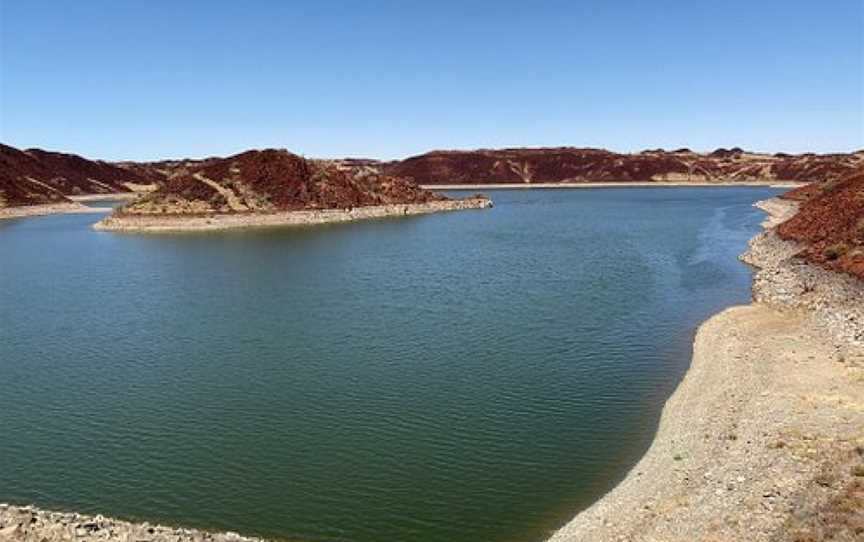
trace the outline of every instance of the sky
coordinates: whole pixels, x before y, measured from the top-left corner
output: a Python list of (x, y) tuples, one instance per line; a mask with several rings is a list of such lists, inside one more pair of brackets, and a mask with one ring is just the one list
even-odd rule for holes
[(735, 146), (767, 152), (831, 152), (864, 149), (864, 0), (800, 1), (481, 1), (234, 1), (0, 0), (0, 141), (21, 148), (38, 147), (109, 160), (139, 160), (226, 155), (252, 148), (278, 147), (313, 157), (401, 158), (435, 149), (558, 146), (600, 147), (626, 153), (652, 148), (708, 150)]

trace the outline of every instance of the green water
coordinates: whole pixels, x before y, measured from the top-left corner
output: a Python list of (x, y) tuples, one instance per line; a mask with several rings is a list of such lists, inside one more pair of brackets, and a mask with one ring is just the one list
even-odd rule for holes
[(694, 328), (714, 311), (749, 300), (750, 271), (736, 260), (763, 217), (751, 204), (778, 191), (758, 188), (633, 188), (629, 189), (493, 191), (494, 209), (301, 229), (172, 236), (120, 235), (89, 230), (98, 215), (69, 215), (0, 222), (0, 500), (288, 539), (348, 541), (538, 541), (620, 480), (650, 442), (662, 405), (688, 366)]

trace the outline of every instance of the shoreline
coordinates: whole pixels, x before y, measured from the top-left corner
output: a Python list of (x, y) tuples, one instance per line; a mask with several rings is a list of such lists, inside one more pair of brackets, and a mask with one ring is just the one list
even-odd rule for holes
[(69, 199), (76, 202), (101, 201), (131, 201), (140, 197), (141, 193), (131, 192), (121, 192), (119, 193), (97, 194), (88, 194), (65, 196)]
[(95, 515), (43, 510), (32, 506), (17, 506), (0, 502), (0, 541), (13, 540), (24, 542), (54, 542), (80, 540), (110, 540), (162, 542), (264, 542), (264, 539), (243, 536), (231, 531), (217, 533), (193, 528), (172, 527), (146, 522), (133, 522)]
[(796, 188), (810, 183), (796, 181), (738, 182), (723, 181), (719, 182), (654, 181), (646, 182), (641, 181), (637, 182), (586, 182), (582, 183), (560, 182), (512, 183), (464, 184), (421, 184), (420, 187), (427, 190), (467, 190), (498, 189), (566, 189), (599, 188), (658, 187), (758, 187), (781, 188)]
[[(771, 229), (794, 212), (796, 203), (774, 198), (755, 204), (768, 213), (763, 232), (755, 236), (741, 259), (758, 268), (753, 281), (753, 303), (724, 309), (701, 324), (695, 335), (691, 366), (665, 406), (650, 448), (617, 486), (550, 536), (550, 542), (641, 540), (664, 542), (745, 540), (758, 541), (825, 539), (829, 532), (835, 540), (854, 540), (864, 529), (863, 492), (855, 488), (864, 484), (864, 295), (864, 283), (796, 260), (797, 245), (779, 239)], [(150, 541), (260, 541), (232, 533), (214, 533), (19, 506), (0, 504), (0, 540), (53, 541), (85, 536), (112, 539), (137, 539), (139, 535)]]
[(489, 198), (466, 198), (457, 200), (447, 200), (416, 204), (397, 204), (359, 207), (348, 210), (340, 209), (289, 211), (269, 213), (248, 213), (201, 215), (121, 215), (113, 214), (94, 224), (92, 228), (102, 231), (149, 233), (219, 231), (237, 229), (286, 226), (302, 226), (404, 216), (408, 216), (473, 209), (485, 209), (494, 206)]
[(71, 214), (104, 213), (109, 212), (111, 208), (90, 207), (77, 202), (60, 202), (56, 203), (35, 205), (6, 207), (0, 208), (0, 220), (42, 216), (57, 214)]
[(752, 304), (728, 308), (703, 322), (696, 332), (691, 366), (663, 409), (657, 432), (647, 452), (613, 489), (551, 535), (549, 542), (640, 540), (645, 541), (731, 540), (771, 541), (789, 539), (793, 534), (803, 540), (822, 540), (828, 532), (837, 540), (854, 540), (864, 528), (864, 496), (858, 491), (864, 472), (864, 318), (864, 283), (796, 260), (797, 246), (779, 239), (771, 228), (794, 214), (796, 203), (774, 198), (755, 204), (769, 214), (762, 226), (767, 229), (753, 238), (741, 259), (758, 269), (754, 276)]

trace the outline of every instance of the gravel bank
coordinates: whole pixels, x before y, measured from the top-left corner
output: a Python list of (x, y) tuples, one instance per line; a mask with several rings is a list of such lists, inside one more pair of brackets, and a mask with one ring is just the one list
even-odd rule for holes
[(75, 541), (80, 542), (100, 541), (145, 542), (257, 542), (261, 539), (244, 537), (234, 533), (212, 533), (191, 529), (174, 528), (144, 523), (133, 523), (96, 516), (91, 516), (74, 513), (49, 512), (30, 507), (18, 507), (0, 504), (0, 541), (45, 542)]
[(112, 214), (93, 226), (98, 230), (133, 232), (162, 232), (211, 231), (257, 227), (288, 226), (299, 226), (391, 217), (415, 215), (458, 210), (491, 208), (492, 204), (491, 200), (484, 198), (465, 198), (467, 199), (437, 201), (419, 204), (402, 204), (359, 207), (348, 210), (339, 209), (327, 210), (294, 211), (271, 213), (246, 213), (186, 216), (178, 215)]
[(0, 208), (0, 220), (7, 219), (21, 218), (54, 214), (83, 213), (104, 213), (110, 211), (110, 209), (91, 207), (79, 203), (67, 202), (61, 203), (26, 206), (4, 207)]
[[(779, 239), (770, 230), (754, 238), (742, 259), (760, 268), (754, 282), (754, 304), (726, 310), (703, 323), (696, 334), (691, 368), (664, 408), (657, 435), (648, 452), (617, 487), (554, 534), (551, 541), (687, 541), (864, 540), (864, 357), (860, 342), (864, 318), (860, 318), (864, 297), (863, 285), (850, 278), (816, 268), (793, 257), (798, 248)], [(765, 223), (770, 228), (795, 213), (791, 203), (771, 199), (760, 206), (772, 215)]]

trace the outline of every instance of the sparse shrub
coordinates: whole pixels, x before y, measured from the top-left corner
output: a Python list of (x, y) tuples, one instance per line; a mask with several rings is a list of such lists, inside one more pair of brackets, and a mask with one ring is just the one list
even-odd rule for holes
[(831, 192), (837, 188), (841, 182), (843, 178), (835, 178), (822, 183), (821, 188), (823, 193)]
[(834, 260), (838, 259), (843, 256), (849, 251), (849, 247), (844, 243), (840, 242), (832, 245), (826, 248), (823, 253), (824, 257), (829, 260)]

